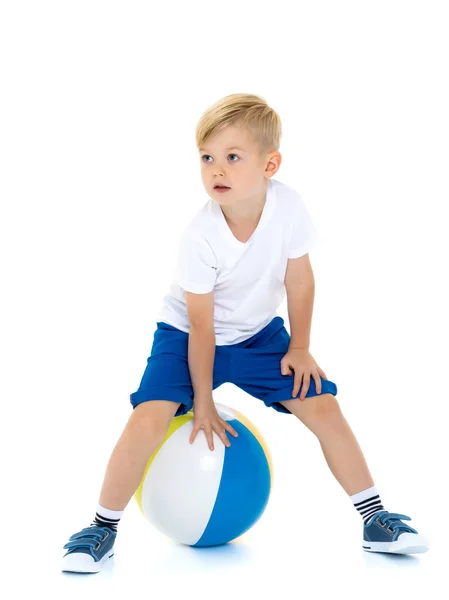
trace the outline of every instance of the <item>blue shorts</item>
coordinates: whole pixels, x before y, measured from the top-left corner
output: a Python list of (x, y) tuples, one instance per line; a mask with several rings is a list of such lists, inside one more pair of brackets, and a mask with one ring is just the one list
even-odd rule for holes
[[(292, 399), (294, 375), (282, 375), (280, 362), (288, 350), (290, 336), (284, 326), (284, 320), (277, 315), (266, 327), (248, 339), (233, 345), (216, 346), (213, 373), (213, 390), (227, 382), (232, 383), (279, 412), (292, 414), (278, 402)], [(188, 342), (189, 334), (163, 322), (158, 322), (154, 337), (151, 353), (138, 390), (130, 395), (130, 401), (134, 409), (140, 403), (152, 400), (166, 400), (181, 403), (175, 416), (183, 415), (192, 409), (194, 396), (188, 364)], [(337, 395), (337, 387), (335, 383), (321, 378), (321, 394), (328, 393)], [(306, 397), (317, 395), (314, 378), (310, 376), (310, 382)]]

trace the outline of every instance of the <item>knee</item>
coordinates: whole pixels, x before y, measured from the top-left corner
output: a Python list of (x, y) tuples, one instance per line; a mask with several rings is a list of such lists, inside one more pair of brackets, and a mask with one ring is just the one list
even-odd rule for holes
[(340, 418), (342, 414), (340, 406), (335, 396), (329, 393), (318, 395), (310, 399), (312, 403), (311, 409), (311, 417), (316, 421), (321, 422), (325, 422)]
[(164, 415), (158, 413), (150, 403), (151, 402), (143, 402), (136, 407), (130, 417), (127, 426), (129, 433), (134, 437), (138, 437), (143, 440), (145, 439), (152, 440), (156, 439), (162, 441), (167, 431), (169, 424)]

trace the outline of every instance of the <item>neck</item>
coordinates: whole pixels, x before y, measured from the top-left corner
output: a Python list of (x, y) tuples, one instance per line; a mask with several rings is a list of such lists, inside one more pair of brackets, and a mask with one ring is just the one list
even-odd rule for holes
[(237, 227), (240, 226), (245, 226), (252, 225), (258, 222), (265, 206), (267, 191), (267, 186), (266, 184), (264, 192), (256, 197), (233, 206), (221, 206), (222, 211), (228, 223)]

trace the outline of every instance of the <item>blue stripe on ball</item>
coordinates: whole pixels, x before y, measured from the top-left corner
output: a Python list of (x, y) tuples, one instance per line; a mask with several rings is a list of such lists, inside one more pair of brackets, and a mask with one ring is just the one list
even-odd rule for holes
[(207, 526), (202, 536), (193, 547), (202, 547), (220, 545), (228, 542), (238, 537), (248, 530), (261, 516), (268, 502), (270, 491), (270, 474), (268, 462), (262, 447), (250, 430), (237, 420), (228, 421), (238, 434), (237, 439), (227, 432), (231, 443), (230, 448), (226, 448), (222, 476), (215, 504)]

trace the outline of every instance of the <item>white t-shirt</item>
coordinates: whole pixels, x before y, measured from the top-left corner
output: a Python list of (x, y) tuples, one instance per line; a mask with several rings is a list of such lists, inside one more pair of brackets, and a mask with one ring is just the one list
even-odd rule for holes
[(180, 241), (174, 278), (168, 293), (164, 298), (157, 320), (167, 323), (185, 332), (189, 332), (189, 322), (186, 308), (185, 291), (202, 294), (214, 291), (214, 323), (217, 346), (239, 343), (249, 338), (265, 327), (276, 315), (285, 293), (284, 282), (288, 258), (296, 258), (308, 253), (312, 246), (320, 241), (309, 214), (300, 194), (291, 187), (273, 178), (268, 181), (266, 199), (262, 214), (256, 229), (247, 243), (240, 242), (233, 234), (226, 221), (219, 203), (210, 198), (186, 227)]

